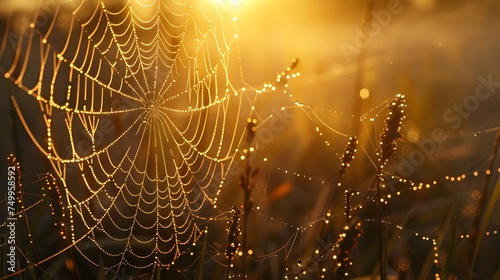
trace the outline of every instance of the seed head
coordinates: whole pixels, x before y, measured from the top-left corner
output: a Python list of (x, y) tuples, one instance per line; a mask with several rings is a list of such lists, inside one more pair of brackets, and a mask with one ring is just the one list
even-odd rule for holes
[(226, 247), (225, 254), (227, 258), (232, 259), (236, 253), (240, 246), (238, 238), (241, 232), (241, 229), (239, 223), (241, 211), (240, 209), (233, 205), (230, 211), (232, 214), (228, 220), (226, 229), (228, 233), (228, 244)]
[(358, 142), (357, 137), (355, 136), (351, 136), (347, 144), (344, 152), (342, 155), (341, 159), (340, 172), (340, 176), (344, 175), (346, 171), (346, 169), (350, 166), (350, 162), (354, 159), (354, 155), (357, 150), (356, 151), (356, 146)]
[(248, 118), (247, 121), (247, 136), (246, 140), (248, 144), (250, 144), (252, 143), (254, 138), (255, 138), (256, 132), (256, 127), (257, 121), (256, 119)]
[(9, 169), (8, 168), (9, 177), (12, 176), (13, 180), (14, 183), (15, 181), (15, 189), (17, 200), (16, 207), (16, 211), (21, 210), (19, 209), (24, 209), (24, 204), (20, 202), (22, 202), (22, 195), (23, 197), (21, 178), (21, 168), (20, 164), (16, 158), (13, 154), (10, 154), (7, 158)]
[(355, 248), (357, 244), (357, 239), (362, 235), (361, 227), (361, 223), (359, 222), (352, 226), (345, 226), (343, 232), (340, 236), (338, 240), (339, 244), (339, 250), (338, 255), (334, 255), (337, 262), (337, 267), (335, 272), (336, 276), (335, 279), (347, 279), (348, 268), (352, 265), (352, 262), (350, 252)]
[(46, 179), (47, 188), (46, 190), (52, 214), (56, 216), (57, 220), (62, 223), (64, 212), (64, 207), (62, 203), (62, 196), (58, 185), (55, 178), (52, 174), (48, 173)]
[(401, 126), (402, 128), (403, 121), (406, 116), (405, 110), (406, 106), (405, 96), (401, 94), (397, 94), (396, 98), (392, 101), (388, 108), (389, 108), (389, 112), (387, 115), (385, 122), (385, 126), (381, 135), (380, 136), (378, 157), (379, 155), (379, 164), (380, 168), (383, 168), (391, 156), (395, 153), (396, 149), (396, 141), (402, 136), (400, 132)]

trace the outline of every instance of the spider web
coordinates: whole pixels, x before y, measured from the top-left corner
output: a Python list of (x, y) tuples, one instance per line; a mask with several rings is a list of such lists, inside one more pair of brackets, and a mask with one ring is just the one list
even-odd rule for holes
[[(219, 193), (242, 138), (247, 118), (251, 112), (252, 97), (246, 95), (238, 65), (236, 18), (231, 3), (215, 3), (211, 1), (146, 1), (40, 1), (34, 9), (12, 8), (2, 22), (2, 44), (0, 48), (0, 61), (3, 74), (36, 101), (33, 107), (26, 106), (11, 97), (17, 112), (31, 138), (53, 167), (58, 183), (62, 185), (62, 222), (64, 234), (75, 248), (91, 262), (118, 271), (122, 265), (142, 269), (160, 266), (168, 268), (198, 240), (204, 231), (203, 222), (213, 214), (208, 209), (216, 208)], [(28, 114), (39, 115), (38, 123), (30, 122)], [(44, 133), (39, 133), (33, 128), (42, 126)]]
[[(213, 244), (206, 244), (208, 253), (200, 245), (200, 237), (208, 235), (208, 221), (224, 220), (228, 213), (217, 209), (219, 194), (231, 174), (230, 170), (246, 146), (244, 142), (248, 117), (257, 115), (260, 127), (272, 122), (273, 115), (258, 115), (254, 106), (259, 95), (287, 84), (283, 80), (295, 77), (289, 74), (290, 68), (279, 74), (275, 83), (264, 84), (262, 89), (256, 90), (243, 81), (238, 47), (237, 14), (233, 1), (159, 1), (36, 1), (37, 5), (28, 8), (11, 4), (1, 18), (0, 71), (23, 92), (10, 97), (15, 109), (30, 138), (51, 164), (54, 175), (44, 175), (18, 192), (21, 204), (16, 214), (24, 218), (29, 243), (32, 247), (30, 228), (34, 228), (32, 212), (41, 205), (44, 199), (28, 199), (30, 189), (40, 181), (47, 180), (42, 194), (48, 201), (57, 229), (68, 244), (41, 258), (25, 255), (27, 269), (51, 260), (68, 251), (77, 250), (87, 261), (112, 273), (123, 272), (126, 266), (138, 271), (152, 272), (159, 268), (183, 271), (194, 270), (190, 260), (191, 267), (178, 267), (181, 258), (196, 253), (201, 259), (199, 263), (224, 267), (222, 250)], [(287, 278), (302, 272), (305, 261), (291, 262), (292, 256), (306, 254), (301, 252), (303, 236), (312, 236), (311, 226), (342, 219), (344, 212), (322, 212), (300, 225), (268, 215), (257, 205), (255, 213), (267, 224), (279, 224), (285, 236), (278, 247), (250, 258), (254, 264), (279, 256), (285, 257)], [(347, 116), (343, 113), (299, 103), (290, 95), (283, 95), (290, 104), (280, 110), (298, 109), (308, 117), (308, 122), (317, 125), (314, 132), (326, 140), (331, 136), (348, 138), (347, 134), (327, 120), (334, 114), (350, 121), (357, 116)], [(370, 147), (361, 145), (360, 152), (375, 168), (377, 131), (372, 129), (392, 97), (360, 116)], [(387, 181), (397, 187), (394, 192), (384, 197), (385, 205), (393, 197), (434, 186), (437, 182), (415, 182), (387, 173)], [(273, 166), (264, 159), (259, 165), (269, 167), (269, 177), (293, 176), (322, 188), (333, 185), (313, 176)], [(387, 224), (420, 237), (419, 233), (387, 220)], [(324, 146), (339, 157), (341, 151), (330, 147), (329, 139)], [(325, 252), (333, 251), (335, 245), (324, 245)], [(377, 201), (367, 200), (366, 205), (379, 206)], [(436, 242), (432, 237), (422, 235), (425, 241)], [(437, 261), (437, 245), (433, 249)], [(202, 263), (205, 255), (211, 256)], [(455, 178), (460, 181), (464, 174)]]

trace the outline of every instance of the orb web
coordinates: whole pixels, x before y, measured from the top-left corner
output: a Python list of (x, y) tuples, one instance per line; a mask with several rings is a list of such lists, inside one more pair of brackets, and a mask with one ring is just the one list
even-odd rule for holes
[(14, 106), (30, 137), (49, 161), (63, 190), (61, 199), (64, 205), (64, 226), (67, 237), (78, 251), (90, 261), (98, 266), (98, 255), (105, 268), (119, 270), (121, 266), (132, 266), (135, 270), (158, 266), (169, 267), (199, 239), (204, 229), (202, 223), (216, 206), (219, 192), (242, 137), (251, 102), (243, 95), (236, 42), (234, 9), (231, 5), (209, 1), (40, 1), (36, 7), (24, 9), (13, 6), (2, 22), (2, 44), (0, 48), (1, 72), (30, 97), (27, 102), (18, 102), (23, 96), (11, 95)]
[[(357, 157), (369, 163), (368, 173), (377, 171), (376, 158), (381, 116), (395, 96), (390, 97), (358, 117), (345, 112), (301, 102), (288, 92), (287, 80), (300, 75), (290, 73), (297, 61), (277, 75), (276, 81), (257, 89), (245, 84), (241, 73), (238, 49), (237, 16), (232, 1), (150, 1), (61, 1), (38, 1), (36, 6), (11, 5), (0, 17), (0, 72), (20, 89), (10, 97), (18, 117), (31, 139), (52, 166), (51, 174), (44, 174), (35, 181), (16, 188), (20, 206), (12, 216), (19, 215), (19, 227), (28, 233), (19, 237), (19, 243), (26, 241), (28, 246), (18, 247), (20, 268), (8, 278), (53, 260), (67, 252), (77, 251), (87, 261), (114, 276), (128, 268), (135, 273), (155, 274), (160, 268), (193, 273), (195, 264), (206, 267), (209, 274), (237, 278), (241, 264), (235, 261), (236, 266), (226, 265), (223, 249), (216, 239), (200, 241), (201, 236), (207, 237), (209, 220), (215, 224), (229, 218), (231, 213), (217, 204), (220, 191), (227, 182), (235, 161), (245, 158), (239, 153), (247, 148), (262, 151), (268, 143), (258, 133), (255, 148), (244, 144), (248, 116), (258, 118), (257, 131), (271, 131), (280, 112), (292, 110), (308, 118), (308, 134), (315, 134), (323, 142), (320, 148), (341, 161), (340, 149), (350, 136), (334, 119), (361, 121), (362, 128), (357, 136), (365, 137), (367, 144), (360, 143)], [(285, 279), (321, 268), (318, 275), (326, 276), (338, 266), (335, 248), (340, 248), (342, 239), (322, 240), (308, 247), (307, 241), (316, 235), (313, 229), (342, 219), (361, 208), (369, 210), (400, 200), (400, 196), (442, 187), (442, 182), (417, 182), (388, 170), (381, 174), (383, 193), (379, 199), (368, 185), (361, 189), (365, 196), (351, 198), (353, 191), (347, 183), (334, 182), (321, 175), (295, 170), (258, 156), (253, 163), (268, 171), (268, 178), (256, 181), (267, 200), (277, 199), (290, 191), (290, 184), (282, 184), (273, 191), (267, 189), (271, 176), (297, 182), (311, 189), (344, 188), (349, 197), (340, 197), (345, 209), (320, 211), (300, 222), (268, 212), (271, 207), (257, 198), (252, 214), (261, 222), (279, 229), (282, 238), (268, 249), (254, 243), (247, 259), (255, 268), (282, 258)], [(383, 221), (385, 226), (404, 231), (409, 236), (433, 243), (428, 260), (438, 272), (440, 240), (425, 230), (406, 227), (406, 221), (387, 216)], [(66, 245), (34, 257), (29, 255), (36, 245), (35, 233), (41, 229), (58, 233)], [(255, 109), (257, 96), (282, 90), (285, 101), (269, 114)], [(50, 210), (52, 228), (36, 227), (34, 212)], [(445, 181), (463, 181), (466, 177), (478, 176), (478, 171), (445, 176)], [(496, 131), (496, 127), (475, 132), (460, 131), (460, 137), (467, 138)], [(363, 224), (373, 224), (377, 221), (368, 215), (360, 217)], [(285, 117), (283, 126), (273, 132), (280, 133), (289, 122)], [(195, 256), (185, 263), (179, 260), (191, 254)], [(496, 237), (498, 232), (495, 228), (485, 233)], [(318, 247), (311, 256), (305, 249)], [(46, 187), (39, 188), (40, 181), (46, 181)], [(6, 228), (8, 217), (0, 226)]]

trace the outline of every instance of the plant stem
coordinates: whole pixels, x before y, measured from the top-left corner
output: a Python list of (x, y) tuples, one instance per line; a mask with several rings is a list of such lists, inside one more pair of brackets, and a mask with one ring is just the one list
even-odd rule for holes
[(229, 279), (231, 264), (231, 258), (229, 258), (229, 259), (226, 272), (226, 279)]
[[(196, 279), (198, 280), (202, 280), (203, 278), (203, 267), (205, 256), (206, 251), (207, 237), (208, 233), (205, 233), (202, 250), (200, 258), (200, 262), (198, 272), (197, 270), (197, 275)], [(206, 229), (208, 232), (208, 223)]]
[(380, 169), (377, 176), (377, 202), (376, 204), (378, 209), (377, 214), (377, 223), (378, 239), (379, 255), (380, 277), (381, 280), (386, 280), (387, 278), (386, 272), (385, 251), (385, 245), (384, 247), (382, 228), (383, 230), (382, 221), (382, 212), (379, 204), (381, 200), (380, 189), (381, 179), (380, 181), (381, 171)]
[(246, 162), (246, 166), (244, 179), (242, 183), (243, 185), (244, 195), (243, 210), (244, 208), (243, 215), (242, 238), (242, 274), (244, 278), (246, 275), (246, 266), (248, 250), (247, 249), (247, 236), (248, 220), (248, 216), (251, 210), (250, 203), (251, 188), (250, 184), (251, 178), (250, 154), (249, 152)]
[(74, 265), (75, 272), (79, 280), (82, 279), (81, 275), (80, 275), (76, 260), (74, 256), (72, 248), (71, 250), (70, 248), (69, 252)]
[(243, 218), (243, 225), (242, 229), (243, 233), (242, 240), (242, 254), (243, 252), (242, 259), (242, 272), (243, 278), (246, 274), (246, 270), (247, 254), (247, 228), (248, 214), (249, 213), (245, 212)]
[[(373, 189), (373, 188), (378, 181), (377, 180), (378, 177), (376, 177), (373, 182), (369, 189), (367, 191), (361, 202), (358, 204), (361, 206), (368, 200), (368, 196), (369, 194)], [(354, 211), (352, 214), (348, 224), (351, 226), (353, 225), (354, 217), (356, 217), (357, 214), (360, 208), (361, 207), (355, 207)]]

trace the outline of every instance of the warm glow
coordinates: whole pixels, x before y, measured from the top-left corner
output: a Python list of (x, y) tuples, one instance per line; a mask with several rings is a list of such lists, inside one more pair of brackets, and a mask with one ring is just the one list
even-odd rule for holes
[(418, 141), (420, 134), (420, 130), (417, 128), (412, 128), (408, 131), (407, 135), (407, 139), (408, 141), (413, 143), (417, 141)]
[(368, 89), (364, 88), (362, 89), (361, 89), (359, 93), (361, 98), (365, 99), (369, 97), (370, 94)]
[[(287, 279), (314, 278), (344, 279), (349, 274), (379, 267), (380, 274), (403, 273), (413, 280), (419, 272), (413, 261), (429, 257), (428, 274), (440, 272), (450, 260), (461, 261), (460, 250), (446, 250), (454, 239), (463, 243), (484, 239), (477, 247), (474, 274), (486, 277), (500, 265), (493, 248), (499, 244), (500, 224), (493, 211), (480, 211), (498, 197), (493, 186), (500, 173), (500, 166), (494, 161), (500, 136), (500, 119), (493, 117), (499, 104), (500, 74), (491, 62), (500, 59), (494, 47), (500, 41), (488, 31), (500, 24), (494, 10), (496, 0), (486, 0), (484, 4), (440, 3), (436, 0), (390, 1), (365, 6), (364, 1), (209, 0), (175, 1), (147, 0), (50, 1), (30, 0), (4, 0), (0, 6), (0, 88), (7, 92), (0, 104), (4, 122), (18, 125), (2, 130), (6, 152), (20, 152), (24, 169), (9, 156), (6, 195), (0, 204), (3, 212), (0, 230), (13, 246), (4, 247), (2, 258), (8, 256), (8, 278), (36, 273), (50, 278), (37, 268), (46, 267), (56, 275), (109, 277), (163, 274), (196, 275), (200, 278), (252, 279), (271, 274)], [(453, 223), (459, 225), (482, 218), (489, 225), (478, 227), (474, 235), (461, 228), (454, 233), (436, 237), (436, 217), (452, 216), (457, 208)], [(381, 239), (400, 240), (411, 249), (400, 252)], [(420, 222), (409, 225), (403, 219), (414, 208), (411, 218)], [(354, 246), (375, 243), (372, 253)], [(390, 266), (382, 258), (392, 255)], [(491, 194), (481, 191), (490, 186)]]
[(224, 4), (232, 6), (237, 6), (241, 3), (240, 2), (239, 0), (216, 0), (215, 2), (218, 4)]

